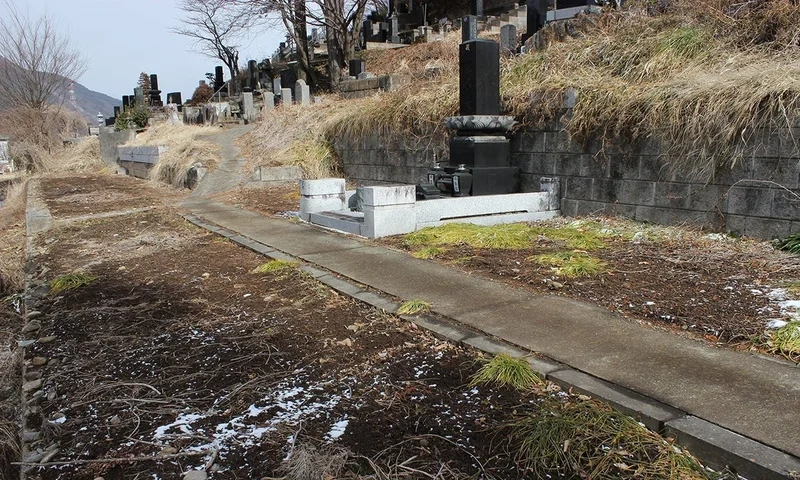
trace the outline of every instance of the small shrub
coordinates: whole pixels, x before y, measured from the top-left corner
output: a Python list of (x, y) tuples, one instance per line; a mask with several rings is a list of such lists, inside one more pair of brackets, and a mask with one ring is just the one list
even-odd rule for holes
[(800, 254), (800, 231), (790, 235), (784, 239), (778, 242), (777, 248), (796, 254)]
[(50, 292), (54, 295), (66, 291), (75, 289), (92, 283), (97, 280), (97, 277), (82, 273), (73, 273), (69, 274), (63, 275), (57, 277), (50, 282)]
[(554, 254), (545, 254), (531, 257), (532, 260), (542, 265), (554, 267), (556, 275), (572, 278), (585, 277), (596, 275), (603, 272), (607, 264), (582, 252), (559, 252)]
[(524, 358), (516, 358), (504, 353), (502, 353), (487, 361), (472, 377), (470, 383), (471, 386), (490, 383), (502, 386), (507, 386), (519, 390), (525, 390), (535, 385), (543, 383), (542, 381)]
[(412, 315), (430, 310), (431, 304), (427, 302), (420, 300), (410, 300), (403, 303), (397, 310), (397, 314), (402, 315)]
[(297, 262), (281, 260), (272, 260), (253, 269), (251, 273), (264, 274), (285, 274), (295, 270), (298, 266)]

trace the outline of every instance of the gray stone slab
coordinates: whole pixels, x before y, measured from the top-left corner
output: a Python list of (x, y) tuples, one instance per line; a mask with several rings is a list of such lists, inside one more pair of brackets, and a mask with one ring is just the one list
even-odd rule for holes
[(301, 271), (313, 277), (318, 280), (323, 277), (324, 277), (330, 274), (325, 271), (311, 266), (306, 264), (302, 264), (297, 268)]
[(333, 276), (329, 274), (317, 278), (317, 280), (333, 289), (338, 291), (347, 295), (353, 296), (364, 291), (362, 287), (353, 283), (353, 282), (344, 280)]
[(655, 182), (642, 181), (624, 180), (622, 183), (622, 188), (620, 196), (620, 202), (627, 204), (632, 204), (642, 206), (651, 206), (655, 204)]
[(667, 422), (666, 426), (667, 434), (676, 438), (678, 442), (700, 458), (705, 458), (708, 465), (717, 469), (731, 468), (748, 480), (787, 479), (798, 478), (790, 474), (800, 472), (800, 459), (768, 447), (743, 436), (696, 417), (687, 416)]
[(393, 301), (386, 296), (371, 292), (365, 292), (363, 291), (352, 295), (353, 297), (376, 308), (392, 313), (396, 312), (400, 305), (399, 303)]
[(570, 389), (591, 396), (609, 403), (619, 411), (635, 418), (653, 431), (660, 432), (667, 421), (682, 417), (684, 412), (624, 388), (599, 379), (590, 375), (570, 369), (565, 369), (551, 374), (548, 378), (566, 389)]
[(770, 213), (774, 192), (771, 188), (756, 188), (736, 186), (731, 188), (728, 194), (728, 213), (755, 216), (768, 217)]

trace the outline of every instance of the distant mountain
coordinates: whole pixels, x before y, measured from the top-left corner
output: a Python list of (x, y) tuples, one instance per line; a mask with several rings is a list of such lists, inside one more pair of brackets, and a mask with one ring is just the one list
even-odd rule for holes
[(76, 100), (74, 106), (69, 97), (69, 92), (66, 93), (67, 97), (63, 103), (64, 106), (79, 113), (89, 121), (91, 125), (95, 125), (97, 121), (97, 114), (102, 113), (107, 119), (114, 115), (113, 106), (121, 106), (121, 99), (114, 98), (102, 93), (90, 90), (81, 84), (75, 82), (73, 87)]
[[(68, 109), (74, 111), (89, 121), (90, 125), (97, 125), (97, 114), (101, 113), (107, 118), (113, 117), (113, 106), (121, 106), (121, 99), (116, 99), (102, 93), (90, 90), (81, 84), (76, 82), (72, 85), (75, 93), (75, 102), (71, 102), (69, 91), (65, 91), (62, 98), (58, 98), (52, 99), (52, 103), (61, 104)], [(6, 100), (0, 97), (0, 110), (4, 110), (10, 106)], [(0, 57), (0, 68), (9, 68), (10, 63), (6, 61), (3, 57)]]

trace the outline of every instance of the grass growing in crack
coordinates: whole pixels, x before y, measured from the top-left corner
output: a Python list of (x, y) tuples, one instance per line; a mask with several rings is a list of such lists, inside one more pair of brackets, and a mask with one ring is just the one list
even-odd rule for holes
[(445, 250), (435, 247), (425, 247), (420, 249), (413, 252), (412, 255), (413, 257), (423, 259), (429, 259), (434, 258), (443, 254)]
[(525, 390), (535, 385), (543, 383), (542, 381), (524, 358), (517, 358), (502, 352), (490, 360), (486, 361), (482, 367), (473, 375), (470, 381), (470, 385), (474, 386), (482, 384), (492, 384), (511, 387), (518, 390)]
[(531, 257), (530, 259), (542, 265), (554, 267), (556, 275), (572, 278), (586, 277), (596, 275), (603, 272), (607, 264), (582, 252), (558, 252), (553, 254), (544, 254)]
[(781, 355), (794, 362), (800, 361), (800, 321), (793, 321), (788, 323), (784, 326), (774, 331), (766, 342), (768, 346), (773, 352)]
[(635, 478), (668, 479), (700, 479), (711, 478), (695, 458), (680, 448), (647, 429), (632, 418), (614, 411), (611, 407), (592, 399), (578, 399), (563, 404), (560, 400), (547, 398), (543, 403), (541, 409), (513, 425), (511, 437), (518, 461), (542, 478), (553, 474), (598, 479)]
[(431, 307), (430, 303), (420, 300), (410, 300), (403, 303), (397, 310), (397, 314), (402, 315), (413, 315), (418, 313), (425, 312), (429, 311)]
[(5, 478), (13, 478), (19, 475), (18, 468), (11, 463), (20, 461), (21, 453), (21, 448), (19, 442), (17, 426), (13, 422), (0, 421), (0, 477)]
[(72, 274), (61, 275), (50, 281), (50, 290), (51, 294), (58, 294), (62, 292), (75, 289), (85, 285), (88, 285), (97, 280), (97, 277), (82, 273), (70, 273)]
[(258, 266), (252, 270), (252, 273), (263, 274), (270, 274), (275, 275), (282, 274), (286, 274), (298, 268), (298, 263), (296, 262), (281, 260), (273, 260)]

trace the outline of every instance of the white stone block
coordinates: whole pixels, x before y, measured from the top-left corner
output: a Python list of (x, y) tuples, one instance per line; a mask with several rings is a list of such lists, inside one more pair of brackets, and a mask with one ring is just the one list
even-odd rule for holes
[(398, 186), (377, 186), (365, 187), (362, 189), (363, 195), (363, 202), (364, 206), (380, 206), (401, 205), (414, 204), (416, 201), (416, 187), (412, 185), (400, 185)]
[(302, 180), (300, 182), (300, 192), (301, 196), (321, 195), (340, 194), (345, 194), (345, 180), (342, 178), (326, 178), (324, 179)]
[(362, 227), (362, 235), (369, 238), (379, 238), (387, 236), (403, 234), (413, 232), (416, 228), (417, 221), (415, 211), (415, 205), (413, 204), (405, 204), (386, 206), (372, 206), (364, 205), (364, 223)]
[(292, 90), (289, 88), (282, 88), (281, 91), (281, 102), (286, 105), (288, 105), (292, 104)]

